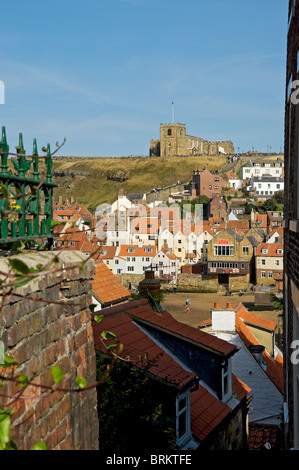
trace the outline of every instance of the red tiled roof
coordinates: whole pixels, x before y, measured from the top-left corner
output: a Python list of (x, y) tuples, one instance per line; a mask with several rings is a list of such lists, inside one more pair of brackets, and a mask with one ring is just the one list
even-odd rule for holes
[[(146, 299), (140, 299), (143, 301), (138, 304), (130, 302), (122, 305), (122, 310), (129, 314), (133, 318), (137, 318), (146, 324), (152, 325), (173, 335), (200, 347), (204, 347), (222, 355), (229, 355), (236, 352), (236, 346), (213, 336), (182, 323), (173, 318), (166, 310), (161, 313), (159, 313), (153, 309)], [(107, 316), (116, 313), (114, 309), (105, 309), (102, 313)]]
[(118, 279), (109, 269), (104, 263), (103, 261), (97, 261), (95, 268), (95, 279), (91, 282), (92, 286), (92, 290), (96, 298), (103, 304), (111, 304), (120, 302), (126, 300), (130, 297), (131, 293), (129, 290), (124, 287)]
[[(153, 245), (143, 245), (141, 248), (137, 245), (121, 245), (120, 249), (119, 256), (146, 256), (146, 257), (155, 256), (157, 252), (157, 247)], [(153, 250), (150, 252), (145, 251), (146, 247), (147, 248), (151, 248)], [(130, 252), (129, 253), (128, 248), (134, 248), (134, 252)]]
[[(260, 243), (257, 247), (256, 252), (256, 256), (260, 256), (267, 257), (265, 256), (272, 257), (283, 257), (283, 253), (277, 253), (278, 250), (283, 250), (283, 243)], [(268, 250), (267, 254), (262, 253), (263, 248)]]
[(240, 318), (244, 320), (244, 322), (252, 325), (259, 326), (266, 329), (270, 330), (274, 332), (275, 331), (277, 327), (277, 323), (273, 321), (251, 314), (244, 308), (243, 304), (239, 304), (236, 309), (236, 313)]
[(245, 230), (249, 230), (249, 221), (244, 219), (240, 220), (232, 220), (228, 221), (227, 227), (233, 229), (244, 231)]
[(239, 180), (239, 177), (235, 174), (231, 172), (227, 172), (226, 175), (227, 175), (229, 179)]
[[(196, 374), (189, 372), (184, 369), (166, 353), (152, 340), (135, 324), (130, 316), (125, 313), (119, 315), (106, 318), (100, 323), (93, 322), (95, 349), (104, 353), (109, 353), (103, 343), (101, 336), (102, 331), (107, 330), (112, 332), (117, 336), (117, 341), (123, 344), (123, 350), (120, 356), (134, 365), (142, 369), (149, 367), (147, 371), (156, 377), (174, 384), (180, 387), (191, 386), (196, 380)], [(115, 340), (107, 340), (106, 347), (115, 342)]]
[[(278, 433), (278, 426), (274, 425), (261, 424), (253, 423), (249, 423), (249, 429), (248, 446), (249, 450), (264, 450), (268, 449), (269, 450), (277, 448), (277, 444), (279, 445), (277, 441)], [(271, 447), (265, 447), (269, 445), (269, 443)]]
[(231, 409), (227, 404), (223, 403), (206, 390), (203, 386), (199, 385), (199, 389), (191, 393), (191, 430), (199, 440), (204, 440), (221, 422), (231, 411)]

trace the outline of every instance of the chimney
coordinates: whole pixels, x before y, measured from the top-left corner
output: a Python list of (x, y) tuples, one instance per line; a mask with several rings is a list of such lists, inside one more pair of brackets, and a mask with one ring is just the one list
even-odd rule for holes
[(259, 364), (260, 365), (262, 366), (263, 362), (263, 353), (265, 349), (265, 348), (263, 345), (259, 344), (257, 345), (250, 345), (248, 348), (249, 351)]
[(233, 333), (235, 332), (235, 312), (231, 303), (227, 303), (226, 308), (221, 308), (219, 302), (215, 302), (211, 313), (212, 321), (212, 331), (219, 331)]
[(145, 273), (145, 278), (138, 284), (139, 292), (141, 293), (149, 291), (149, 293), (155, 296), (160, 294), (160, 289), (161, 285), (159, 279), (156, 279), (154, 270), (146, 270)]

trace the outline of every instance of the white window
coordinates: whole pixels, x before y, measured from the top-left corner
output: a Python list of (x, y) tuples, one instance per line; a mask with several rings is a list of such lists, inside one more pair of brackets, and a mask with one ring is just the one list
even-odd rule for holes
[(261, 278), (266, 278), (266, 273), (267, 272), (263, 271), (261, 273)]
[(177, 397), (176, 404), (176, 422), (177, 440), (177, 444), (179, 445), (186, 441), (191, 434), (190, 427), (190, 396), (188, 392), (182, 394)]
[(268, 273), (268, 278), (272, 278), (273, 276), (273, 274), (270, 270)]
[(230, 398), (231, 394), (232, 387), (231, 372), (231, 364), (230, 360), (224, 360), (222, 364), (222, 400), (226, 400)]

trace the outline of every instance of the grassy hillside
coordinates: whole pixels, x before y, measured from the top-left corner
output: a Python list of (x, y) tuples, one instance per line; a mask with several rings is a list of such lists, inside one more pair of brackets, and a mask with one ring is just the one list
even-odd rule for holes
[[(212, 172), (224, 166), (227, 161), (226, 157), (138, 157), (108, 158), (102, 157), (96, 158), (70, 157), (66, 158), (62, 157), (53, 161), (54, 182), (59, 184), (59, 188), (55, 189), (54, 194), (56, 200), (58, 196), (67, 197), (75, 197), (79, 202), (92, 209), (101, 203), (111, 203), (116, 199), (121, 188), (130, 193), (139, 192), (147, 192), (156, 187), (164, 187), (175, 183), (179, 180), (184, 183), (191, 180), (193, 171), (206, 165)], [(124, 181), (116, 181), (117, 177)]]

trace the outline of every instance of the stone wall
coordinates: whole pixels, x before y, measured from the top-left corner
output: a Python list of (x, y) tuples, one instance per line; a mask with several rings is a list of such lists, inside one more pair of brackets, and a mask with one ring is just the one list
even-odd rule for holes
[(174, 193), (182, 192), (190, 187), (188, 181), (187, 183), (177, 184), (168, 186), (163, 188), (159, 191), (147, 193), (146, 195), (146, 199), (147, 203), (151, 203), (156, 201), (160, 201), (167, 202), (171, 194), (176, 194)]
[[(95, 353), (89, 306), (91, 302), (91, 287), (89, 281), (94, 277), (94, 262), (90, 260), (78, 267), (86, 257), (82, 252), (28, 252), (17, 256), (30, 267), (36, 267), (50, 262), (56, 253), (59, 258), (59, 263), (55, 265), (56, 272), (50, 272), (36, 278), (26, 285), (15, 290), (12, 294), (5, 297), (0, 319), (0, 336), (3, 340), (7, 354), (19, 363), (15, 373), (23, 373), (40, 387), (30, 385), (22, 391), (22, 397), (12, 401), (2, 397), (3, 393), (13, 396), (20, 388), (13, 383), (8, 383), (1, 389), (0, 408), (7, 406), (13, 410), (11, 434), (19, 449), (29, 450), (36, 443), (42, 441), (46, 443), (48, 450), (98, 450), (98, 440), (97, 395), (94, 387), (89, 391), (74, 392), (69, 390), (78, 389), (75, 378), (82, 375), (90, 386), (95, 383), (96, 377)], [(64, 380), (57, 386), (65, 391), (50, 391), (42, 386), (53, 386), (52, 368), (56, 364), (64, 372)], [(7, 258), (1, 258), (0, 271), (7, 272), (8, 268)], [(1, 374), (7, 373), (6, 369), (1, 369)]]
[(178, 274), (177, 279), (177, 291), (188, 292), (218, 292), (218, 277), (213, 278), (203, 274)]

